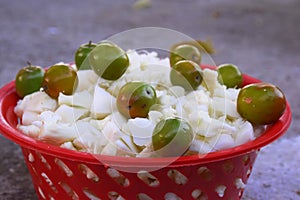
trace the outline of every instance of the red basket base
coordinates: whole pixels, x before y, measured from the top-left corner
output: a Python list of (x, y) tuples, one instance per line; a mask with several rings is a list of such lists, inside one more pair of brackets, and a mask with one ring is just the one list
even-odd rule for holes
[(103, 199), (118, 200), (125, 199), (130, 200), (134, 199), (143, 200), (155, 200), (159, 199), (174, 200), (185, 199), (206, 200), (210, 199), (215, 200), (219, 199), (234, 200), (241, 198), (244, 190), (245, 185), (251, 173), (258, 151), (253, 151), (246, 154), (228, 159), (210, 163), (189, 166), (175, 167), (167, 167), (154, 171), (148, 172), (141, 169), (138, 173), (122, 172), (101, 163), (97, 164), (82, 163), (72, 160), (58, 158), (31, 150), (22, 148), (25, 160), (31, 174), (34, 185), (39, 199), (46, 200), (76, 199), (84, 200), (93, 199), (91, 200)]

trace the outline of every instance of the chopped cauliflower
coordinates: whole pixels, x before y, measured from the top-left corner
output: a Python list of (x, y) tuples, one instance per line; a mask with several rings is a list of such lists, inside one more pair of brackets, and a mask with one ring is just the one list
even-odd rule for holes
[(38, 137), (40, 133), (40, 128), (34, 125), (20, 125), (19, 124), (18, 129), (21, 131), (26, 135), (33, 138), (38, 138)]
[(76, 126), (78, 135), (73, 142), (74, 146), (78, 149), (82, 151), (85, 151), (93, 153), (100, 154), (103, 149), (108, 142), (104, 135), (99, 130), (94, 127), (88, 122), (83, 122), (79, 121), (74, 125)]
[[(28, 95), (17, 103), (14, 111), (20, 119), (19, 130), (30, 137), (40, 140), (68, 149), (97, 154), (137, 157), (152, 157), (156, 155), (152, 145), (152, 134), (157, 123), (164, 119), (175, 117), (184, 119), (192, 126), (195, 136), (187, 152), (192, 153), (207, 154), (207, 153), (233, 147), (254, 139), (264, 127), (254, 129), (251, 123), (242, 119), (236, 108), (236, 100), (239, 93), (239, 89), (225, 87), (218, 82), (218, 72), (208, 69), (203, 69), (203, 82), (195, 91), (187, 91), (182, 87), (172, 85), (170, 78), (170, 66), (168, 58), (160, 59), (156, 52), (137, 52), (131, 49), (127, 52), (130, 64), (124, 75), (117, 80), (111, 81), (99, 77), (91, 70), (83, 70), (77, 71), (78, 79), (78, 87), (73, 95), (65, 95), (60, 93), (57, 100), (51, 98), (46, 93), (41, 91)], [(116, 105), (116, 99), (120, 89), (125, 84), (132, 81), (142, 81), (150, 84), (156, 90), (157, 102), (151, 107), (147, 118), (140, 118), (128, 119), (119, 112)], [(219, 188), (221, 196), (225, 188)], [(71, 66), (76, 69), (75, 65)]]
[(112, 143), (108, 143), (103, 149), (101, 152), (101, 154), (105, 155), (116, 156), (117, 154), (117, 147)]
[(25, 111), (29, 111), (34, 112), (38, 114), (42, 113), (44, 111), (49, 111), (47, 110), (54, 111), (57, 107), (57, 101), (53, 99), (44, 92), (39, 91), (26, 96), (25, 96), (23, 100), (19, 100), (16, 107), (15, 108), (15, 113), (16, 113), (18, 117), (22, 117)]
[(93, 90), (93, 87), (96, 83), (98, 79), (98, 77), (94, 72), (93, 70), (80, 70), (77, 72), (78, 80), (78, 85), (76, 91), (77, 92), (85, 91), (89, 91)]
[(60, 147), (67, 149), (74, 150), (78, 150), (74, 147), (73, 143), (68, 141), (69, 142), (66, 142), (60, 145)]
[(38, 138), (39, 139), (46, 142), (51, 144), (60, 145), (68, 141), (73, 141), (77, 136), (77, 131), (76, 127), (72, 124), (61, 123), (61, 117), (54, 113), (55, 112), (48, 111), (47, 112), (43, 112), (41, 116), (41, 120), (43, 123), (43, 127)]
[(75, 107), (79, 107), (87, 109), (90, 109), (92, 102), (93, 98), (90, 92), (89, 92), (85, 90), (83, 91), (74, 93), (73, 95), (65, 95), (62, 93), (59, 94), (58, 100), (58, 104), (61, 105), (67, 105)]
[(212, 137), (209, 141), (209, 145), (213, 147), (214, 150), (220, 150), (230, 148), (235, 146), (234, 140), (232, 136), (228, 134), (224, 133), (223, 133), (215, 135), (213, 138)]
[(40, 115), (36, 112), (30, 111), (25, 110), (27, 111), (23, 112), (22, 119), (22, 124), (25, 125), (31, 125), (33, 122), (38, 120), (38, 115)]
[[(210, 92), (211, 96), (219, 95), (225, 93), (225, 87), (221, 85), (218, 81), (218, 73), (215, 71), (208, 69), (204, 69), (203, 72), (203, 83), (208, 90)], [(218, 91), (218, 93), (215, 92)]]
[(112, 113), (115, 108), (116, 101), (115, 97), (105, 90), (97, 85), (96, 84), (94, 91), (94, 95), (92, 103), (90, 108), (92, 116), (96, 118), (103, 118)]
[(133, 141), (136, 145), (141, 146), (147, 145), (147, 144), (151, 143), (152, 135), (153, 129), (154, 131), (155, 124), (149, 120), (145, 118), (136, 118), (134, 119), (129, 119), (127, 125), (130, 131), (133, 138)]
[(75, 122), (81, 118), (88, 116), (89, 110), (87, 109), (82, 108), (78, 107), (74, 107), (63, 104), (64, 105), (59, 106), (55, 112), (55, 114), (59, 115), (61, 117), (61, 121), (64, 123), (71, 123)]
[(201, 153), (199, 154), (206, 154), (212, 151), (213, 151), (213, 147), (208, 144), (208, 143), (204, 141), (199, 139), (195, 139), (194, 141), (193, 139), (191, 146), (190, 145), (189, 151)]
[(235, 145), (240, 145), (244, 143), (248, 142), (254, 139), (254, 133), (253, 127), (250, 122), (243, 120), (239, 119), (235, 121), (235, 126), (239, 127), (237, 129), (237, 130), (233, 136), (234, 136), (235, 141)]

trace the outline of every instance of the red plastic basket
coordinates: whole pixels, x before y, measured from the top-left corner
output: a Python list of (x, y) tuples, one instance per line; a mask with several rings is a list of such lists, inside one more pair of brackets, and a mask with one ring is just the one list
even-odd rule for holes
[[(291, 112), (289, 104), (280, 120), (268, 127), (264, 134), (252, 141), (230, 149), (210, 153), (201, 157), (197, 155), (179, 157), (175, 161), (171, 158), (129, 158), (114, 156), (95, 155), (64, 149), (35, 140), (22, 134), (16, 127), (18, 120), (13, 111), (18, 99), (14, 89), (14, 81), (3, 87), (0, 91), (0, 130), (4, 136), (20, 145), (39, 199), (55, 200), (68, 199), (93, 199), (125, 199), (130, 200), (134, 199), (145, 200), (169, 199), (174, 200), (178, 199), (215, 200), (219, 199), (234, 200), (241, 198), (247, 181), (251, 173), (256, 156), (260, 149), (278, 138), (285, 133), (291, 122)], [(244, 74), (245, 85), (251, 83), (260, 81)]]

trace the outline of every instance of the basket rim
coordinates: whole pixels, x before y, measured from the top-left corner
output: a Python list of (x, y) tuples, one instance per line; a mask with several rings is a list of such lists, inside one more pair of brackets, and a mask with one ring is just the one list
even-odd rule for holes
[[(32, 138), (22, 133), (13, 125), (11, 125), (7, 119), (8, 115), (14, 115), (13, 110), (18, 99), (15, 90), (15, 82), (11, 81), (5, 85), (0, 89), (0, 130), (2, 135), (24, 148), (32, 150), (59, 158), (81, 162), (95, 164), (99, 164), (126, 167), (154, 167), (166, 165), (171, 167), (176, 166), (183, 166), (201, 164), (219, 161), (242, 155), (254, 151), (258, 150), (274, 141), (284, 134), (290, 126), (292, 119), (292, 112), (288, 100), (287, 103), (285, 112), (277, 122), (269, 126), (262, 135), (253, 140), (238, 146), (223, 150), (213, 152), (203, 155), (196, 155), (184, 156), (176, 158), (172, 157), (156, 158), (141, 158), (117, 156), (98, 155), (66, 149), (43, 142)], [(246, 74), (243, 74), (244, 81), (244, 85), (260, 82), (263, 82)], [(206, 68), (215, 69), (215, 66), (203, 66)], [(8, 99), (14, 97), (15, 101), (8, 101)]]

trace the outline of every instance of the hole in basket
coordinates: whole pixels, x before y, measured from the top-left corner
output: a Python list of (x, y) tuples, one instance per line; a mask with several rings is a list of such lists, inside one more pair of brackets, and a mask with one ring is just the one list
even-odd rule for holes
[(245, 184), (241, 178), (236, 178), (234, 183), (237, 189), (244, 189), (246, 185)]
[(158, 179), (150, 173), (146, 171), (139, 171), (137, 174), (138, 178), (141, 180), (147, 185), (151, 187), (156, 187), (160, 184)]
[(28, 161), (32, 163), (35, 161), (34, 157), (32, 153), (29, 153), (28, 156)]
[(175, 194), (170, 192), (168, 193), (166, 193), (164, 197), (165, 200), (183, 200)]
[(81, 164), (78, 166), (80, 171), (85, 175), (86, 175), (87, 179), (89, 179), (95, 182), (99, 182), (99, 178), (90, 168), (83, 164)]
[(66, 175), (66, 176), (71, 177), (73, 176), (73, 173), (70, 169), (64, 162), (57, 158), (55, 158), (55, 162), (58, 166)]
[(258, 155), (261, 149), (258, 149), (254, 152)]
[(83, 193), (91, 200), (102, 200), (94, 194), (89, 190), (87, 189), (83, 189)]
[(125, 200), (121, 195), (114, 191), (110, 191), (109, 193), (108, 191), (108, 198), (111, 200)]
[(40, 195), (43, 199), (46, 199), (45, 195), (44, 194), (44, 193), (40, 187), (38, 187), (38, 191)]
[(45, 166), (50, 170), (51, 170), (51, 167), (47, 161), (44, 157), (43, 155), (42, 155), (38, 152), (36, 152), (37, 157), (38, 157)]
[(217, 193), (219, 197), (224, 197), (226, 189), (226, 186), (222, 185), (220, 185), (215, 188), (215, 192)]
[(52, 190), (56, 193), (58, 192), (57, 189), (53, 184), (53, 183), (49, 178), (46, 173), (41, 173), (41, 175), (48, 184)]
[(79, 200), (79, 198), (75, 191), (71, 188), (67, 184), (63, 182), (60, 182), (58, 183), (67, 194), (70, 198), (71, 197), (72, 200)]
[(198, 174), (203, 180), (208, 181), (212, 180), (213, 176), (213, 173), (206, 167), (200, 167), (197, 171)]
[(205, 193), (198, 189), (194, 189), (196, 190), (193, 190), (192, 194), (191, 194), (193, 198), (193, 199), (198, 200), (208, 200), (208, 197)]
[(239, 198), (241, 198), (243, 195), (244, 190), (242, 190), (244, 189), (240, 190), (238, 196), (239, 194)]
[(246, 167), (250, 162), (250, 156), (249, 155), (245, 155), (242, 159), (243, 162)]
[(55, 200), (55, 198), (50, 195), (48, 195), (49, 199), (50, 200)]
[(154, 200), (151, 198), (147, 195), (143, 193), (139, 193), (137, 196), (137, 200)]
[(229, 174), (233, 172), (234, 168), (234, 167), (231, 161), (225, 161), (222, 165), (223, 170), (224, 172)]
[(246, 173), (247, 180), (250, 176), (252, 171), (252, 170), (253, 169), (249, 168)]
[(128, 179), (122, 174), (117, 170), (116, 170), (112, 168), (108, 168), (107, 171), (106, 171), (109, 176), (116, 182), (120, 185), (124, 187), (130, 186), (129, 185), (130, 183)]
[(179, 185), (183, 185), (187, 183), (188, 180), (186, 176), (185, 176), (180, 172), (177, 170), (169, 170), (167, 174), (169, 178), (177, 184)]

